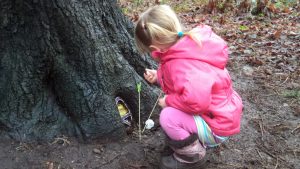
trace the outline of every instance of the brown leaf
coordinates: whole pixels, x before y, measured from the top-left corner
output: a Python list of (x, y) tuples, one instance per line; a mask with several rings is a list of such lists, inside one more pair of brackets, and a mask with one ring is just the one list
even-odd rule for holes
[(282, 29), (280, 29), (276, 31), (273, 35), (274, 39), (279, 39), (281, 35)]
[(275, 7), (274, 3), (270, 3), (267, 7), (269, 10), (270, 11), (274, 13), (278, 12), (277, 11), (276, 7)]
[(155, 4), (160, 4), (161, 2), (161, 0), (155, 0)]
[(226, 20), (224, 15), (222, 15), (219, 19), (219, 23), (221, 24), (225, 24), (225, 22)]
[(268, 69), (265, 69), (265, 73), (268, 75), (272, 75), (272, 70)]
[(206, 21), (205, 20), (205, 18), (204, 17), (200, 15), (195, 15), (197, 16), (192, 17), (194, 23), (198, 23)]
[(206, 8), (208, 13), (213, 14), (216, 12), (217, 2), (214, 0), (209, 0), (209, 1)]
[(288, 7), (284, 7), (283, 12), (283, 13), (287, 13), (287, 14), (291, 13), (291, 11)]
[(259, 66), (263, 65), (263, 61), (262, 61), (255, 57), (249, 57), (247, 60), (248, 63), (252, 65), (255, 65)]
[(240, 12), (242, 12), (246, 13), (246, 12), (250, 11), (251, 3), (249, 0), (245, 0), (241, 2), (238, 8)]

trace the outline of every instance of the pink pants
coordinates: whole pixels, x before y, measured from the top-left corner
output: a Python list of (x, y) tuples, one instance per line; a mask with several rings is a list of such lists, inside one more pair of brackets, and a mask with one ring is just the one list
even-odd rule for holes
[(186, 138), (192, 134), (193, 133), (197, 133), (197, 127), (194, 119), (192, 115), (186, 113), (174, 108), (170, 107), (166, 107), (161, 111), (160, 116), (160, 124), (163, 129), (170, 138), (174, 140), (182, 140)]

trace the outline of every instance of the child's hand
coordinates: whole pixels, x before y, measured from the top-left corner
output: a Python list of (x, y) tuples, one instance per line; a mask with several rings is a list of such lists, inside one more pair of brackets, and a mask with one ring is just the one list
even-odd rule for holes
[(152, 69), (146, 69), (144, 74), (144, 78), (150, 83), (152, 84), (156, 82), (157, 80), (157, 71)]
[(159, 99), (159, 103), (158, 104), (163, 108), (167, 107), (166, 106), (166, 100), (165, 102), (167, 95), (163, 96), (165, 97)]

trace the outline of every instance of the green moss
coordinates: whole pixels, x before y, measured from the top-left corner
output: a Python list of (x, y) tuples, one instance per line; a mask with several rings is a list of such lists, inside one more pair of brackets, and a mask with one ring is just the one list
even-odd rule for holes
[(289, 98), (295, 98), (300, 100), (300, 90), (287, 90), (283, 92), (283, 96)]

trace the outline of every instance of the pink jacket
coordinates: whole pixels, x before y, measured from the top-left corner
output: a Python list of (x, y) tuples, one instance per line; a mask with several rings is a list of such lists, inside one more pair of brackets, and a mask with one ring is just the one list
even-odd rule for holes
[(228, 59), (228, 48), (226, 42), (214, 33), (209, 26), (201, 25), (193, 29), (194, 35), (200, 37), (201, 41), (201, 46), (188, 36), (185, 36), (163, 53), (153, 52), (151, 56), (160, 58), (160, 65), (158, 71), (158, 80), (163, 90), (167, 96), (166, 101), (167, 106), (170, 106), (191, 114), (198, 114), (204, 119), (211, 128), (214, 133), (220, 136), (229, 136), (240, 132), (240, 122), (242, 114), (242, 101), (239, 95), (233, 90), (230, 75), (225, 67)]

